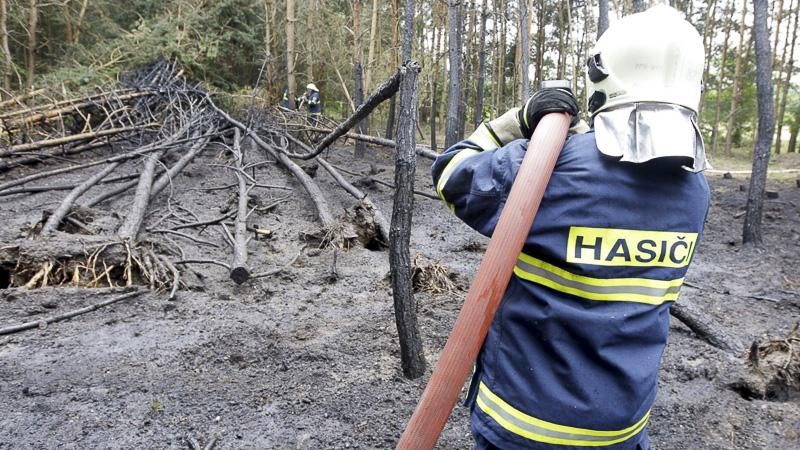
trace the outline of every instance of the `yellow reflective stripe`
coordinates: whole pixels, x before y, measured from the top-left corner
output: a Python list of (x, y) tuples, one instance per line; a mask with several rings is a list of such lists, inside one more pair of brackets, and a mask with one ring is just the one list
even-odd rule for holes
[(525, 414), (504, 401), (481, 382), (477, 399), (477, 404), (479, 408), (501, 426), (507, 430), (522, 437), (539, 442), (562, 445), (584, 446), (591, 447), (606, 446), (625, 441), (638, 434), (645, 427), (649, 417), (649, 411), (633, 425), (621, 430), (594, 430), (562, 425), (550, 422)]
[(438, 181), (436, 189), (438, 194), (445, 202), (451, 210), (454, 210), (454, 206), (449, 203), (444, 197), (443, 190), (449, 178), (460, 163), (470, 157), (480, 153), (480, 151), (472, 149), (463, 149), (451, 159), (445, 167)]
[(467, 138), (484, 150), (489, 150), (497, 148), (503, 145), (497, 139), (494, 134), (490, 131), (486, 122), (484, 122)]
[(522, 253), (519, 257), (514, 272), (520, 278), (537, 283), (558, 291), (574, 295), (588, 300), (607, 301), (624, 301), (658, 305), (671, 301), (677, 300), (684, 279), (662, 280), (639, 278), (612, 278), (606, 279), (590, 277), (574, 274), (558, 267), (526, 254)]

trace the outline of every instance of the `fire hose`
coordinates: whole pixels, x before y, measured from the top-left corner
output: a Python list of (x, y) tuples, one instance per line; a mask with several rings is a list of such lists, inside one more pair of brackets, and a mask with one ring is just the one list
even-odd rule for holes
[(418, 450), (433, 449), (476, 359), (510, 279), (518, 257), (527, 238), (569, 129), (570, 117), (564, 113), (552, 113), (544, 116), (536, 127), (529, 143), (527, 150), (485, 254), (467, 294), (466, 299), (440, 357), (438, 364), (431, 377), (409, 422), (397, 445), (396, 450)]

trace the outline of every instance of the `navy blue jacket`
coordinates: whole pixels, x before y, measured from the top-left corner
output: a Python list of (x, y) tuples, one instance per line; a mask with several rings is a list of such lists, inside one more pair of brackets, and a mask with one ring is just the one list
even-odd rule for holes
[[(473, 382), (472, 430), (502, 449), (560, 449), (598, 447), (615, 450), (648, 448), (645, 428), (656, 393), (661, 356), (667, 340), (670, 304), (675, 301), (702, 230), (709, 203), (709, 189), (703, 174), (686, 171), (675, 160), (659, 159), (643, 164), (624, 163), (599, 153), (593, 132), (570, 137), (565, 144), (512, 277), (480, 353)], [(433, 164), (433, 178), (439, 194), (456, 215), (481, 234), (491, 236), (529, 143), (519, 139), (497, 149), (484, 138), (461, 142), (444, 152)]]
[(314, 114), (321, 113), (322, 109), (320, 95), (318, 91), (313, 91), (313, 89), (307, 97), (307, 102), (308, 112)]

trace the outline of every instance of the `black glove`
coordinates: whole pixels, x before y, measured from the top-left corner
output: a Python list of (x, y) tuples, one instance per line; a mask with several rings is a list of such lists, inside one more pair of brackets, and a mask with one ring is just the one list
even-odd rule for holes
[(530, 139), (534, 130), (543, 116), (549, 113), (566, 112), (572, 116), (570, 127), (575, 126), (579, 120), (579, 109), (574, 95), (568, 90), (553, 88), (546, 89), (542, 89), (533, 94), (519, 111), (519, 116), (520, 128), (524, 137)]

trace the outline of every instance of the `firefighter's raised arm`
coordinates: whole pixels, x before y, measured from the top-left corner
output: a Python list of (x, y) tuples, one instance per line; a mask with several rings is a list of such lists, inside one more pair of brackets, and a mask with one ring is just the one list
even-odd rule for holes
[(565, 112), (573, 115), (573, 125), (579, 121), (577, 101), (570, 91), (559, 89), (543, 89), (534, 94), (522, 107), (514, 108), (494, 120), (482, 123), (469, 138), (451, 147), (434, 162), (432, 169), (433, 178), (437, 193), (445, 202), (450, 210), (479, 233), (490, 236), (497, 222), (502, 207), (524, 156), (528, 141), (541, 117), (550, 112)]

